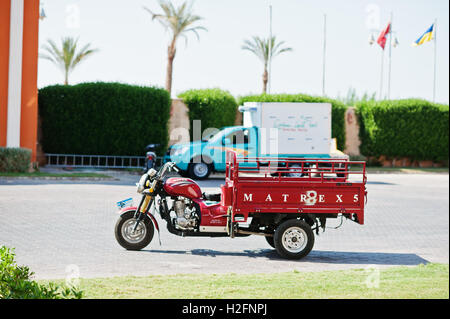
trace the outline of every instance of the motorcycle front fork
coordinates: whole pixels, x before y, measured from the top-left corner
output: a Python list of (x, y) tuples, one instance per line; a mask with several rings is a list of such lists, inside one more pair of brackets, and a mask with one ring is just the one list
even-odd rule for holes
[(153, 203), (154, 199), (153, 197), (148, 195), (144, 195), (142, 198), (140, 203), (135, 213), (134, 217), (136, 220), (136, 222), (132, 231), (134, 233), (136, 230), (139, 224), (143, 219), (144, 217), (148, 212)]

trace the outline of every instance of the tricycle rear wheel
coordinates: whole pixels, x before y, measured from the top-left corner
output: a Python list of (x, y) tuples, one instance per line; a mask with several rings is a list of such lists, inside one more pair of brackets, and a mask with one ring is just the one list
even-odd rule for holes
[(279, 255), (288, 259), (299, 259), (305, 257), (312, 250), (314, 243), (314, 234), (310, 226), (304, 221), (296, 219), (290, 219), (280, 224), (275, 231), (274, 240), (275, 247)]

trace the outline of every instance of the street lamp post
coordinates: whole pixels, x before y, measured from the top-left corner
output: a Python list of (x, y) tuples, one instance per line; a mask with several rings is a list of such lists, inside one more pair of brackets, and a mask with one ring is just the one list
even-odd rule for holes
[(324, 31), (323, 36), (323, 65), (322, 72), (323, 70), (322, 77), (322, 96), (326, 97), (325, 96), (325, 76), (326, 50), (326, 14), (324, 14), (323, 27)]
[(272, 59), (272, 36), (273, 38), (272, 31), (272, 5), (269, 5), (269, 37), (268, 46), (269, 44), (268, 51), (268, 67), (269, 71), (268, 78), (268, 92), (270, 95), (271, 89), (271, 75)]

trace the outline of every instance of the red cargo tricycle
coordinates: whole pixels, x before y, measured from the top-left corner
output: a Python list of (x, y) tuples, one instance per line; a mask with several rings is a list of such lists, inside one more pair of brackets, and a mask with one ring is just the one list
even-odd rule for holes
[[(366, 196), (366, 173), (365, 162), (357, 162), (346, 160), (290, 158), (258, 158), (238, 157), (234, 151), (227, 151), (225, 184), (221, 186), (221, 192), (216, 194), (204, 194), (195, 181), (185, 178), (168, 176), (171, 171), (179, 172), (174, 162), (165, 163), (158, 171), (151, 169), (140, 178), (137, 191), (143, 195), (138, 207), (123, 207), (120, 211), (120, 217), (115, 226), (115, 237), (120, 245), (129, 250), (140, 250), (147, 246), (152, 240), (155, 228), (159, 234), (159, 225), (154, 215), (158, 213), (167, 223), (167, 228), (170, 233), (180, 236), (235, 237), (254, 235), (264, 235), (268, 244), (276, 249), (280, 256), (291, 259), (298, 259), (304, 257), (312, 250), (314, 243), (314, 231), (318, 234), (320, 229), (325, 230), (327, 219), (347, 218), (360, 224), (364, 224), (364, 208)], [(123, 201), (118, 203), (119, 207), (125, 205)]]

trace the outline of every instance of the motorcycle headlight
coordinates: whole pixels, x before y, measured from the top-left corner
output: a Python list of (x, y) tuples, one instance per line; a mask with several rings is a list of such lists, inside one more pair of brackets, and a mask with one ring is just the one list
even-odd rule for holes
[(158, 172), (154, 169), (152, 168), (148, 170), (147, 174), (148, 174), (150, 178), (153, 178), (157, 173)]
[(139, 181), (136, 185), (137, 185), (137, 191), (138, 193), (142, 193), (145, 188), (145, 183), (147, 179), (150, 176), (147, 173), (143, 175), (142, 175)]

